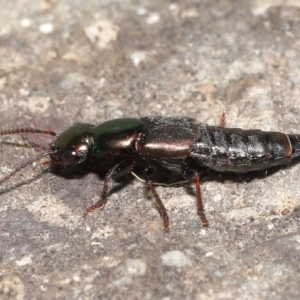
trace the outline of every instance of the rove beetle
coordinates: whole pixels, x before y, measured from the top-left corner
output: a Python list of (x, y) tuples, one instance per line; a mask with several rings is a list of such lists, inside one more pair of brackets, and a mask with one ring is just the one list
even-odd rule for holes
[(0, 185), (29, 165), (45, 156), (49, 155), (52, 162), (67, 166), (82, 164), (97, 167), (103, 171), (107, 171), (99, 201), (88, 208), (83, 214), (84, 218), (91, 212), (104, 207), (107, 197), (108, 185), (110, 181), (127, 174), (131, 173), (140, 179), (135, 173), (137, 169), (142, 170), (144, 181), (151, 191), (157, 204), (159, 213), (163, 221), (164, 230), (169, 231), (169, 219), (165, 208), (155, 189), (156, 179), (166, 171), (173, 173), (180, 173), (185, 180), (193, 178), (196, 186), (197, 202), (197, 212), (203, 225), (207, 226), (208, 222), (205, 216), (202, 201), (200, 187), (200, 174), (205, 169), (222, 172), (244, 173), (266, 169), (288, 163), (293, 159), (300, 156), (300, 135), (275, 132), (266, 132), (259, 130), (244, 130), (237, 128), (224, 128), (225, 116), (224, 113), (221, 126), (210, 126), (185, 117), (144, 117), (140, 119), (130, 118), (124, 118), (107, 121), (97, 126), (85, 123), (76, 124), (60, 134), (51, 131), (27, 128), (0, 131), (0, 135), (5, 135), (23, 133), (36, 133), (50, 135), (57, 138), (51, 143), (48, 151), (21, 165), (0, 181)]

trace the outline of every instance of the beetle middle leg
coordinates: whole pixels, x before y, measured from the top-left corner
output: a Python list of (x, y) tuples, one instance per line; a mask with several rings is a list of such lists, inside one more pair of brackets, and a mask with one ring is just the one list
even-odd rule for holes
[(154, 187), (154, 185), (152, 181), (147, 178), (146, 183), (151, 191), (154, 197), (157, 204), (159, 213), (163, 221), (163, 224), (165, 232), (168, 232), (169, 230), (169, 219), (166, 208), (165, 208), (163, 204)]
[(130, 173), (132, 170), (134, 165), (134, 161), (130, 160), (126, 160), (122, 161), (114, 166), (109, 171), (105, 176), (103, 188), (101, 193), (100, 200), (96, 203), (87, 208), (83, 215), (84, 218), (90, 213), (96, 210), (101, 209), (103, 208), (107, 200), (107, 195), (108, 185), (110, 181), (115, 179), (123, 175)]

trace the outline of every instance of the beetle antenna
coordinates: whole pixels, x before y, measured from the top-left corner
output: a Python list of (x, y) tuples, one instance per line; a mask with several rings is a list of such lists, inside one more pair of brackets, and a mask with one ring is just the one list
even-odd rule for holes
[(34, 158), (35, 159), (30, 160), (25, 163), (21, 165), (15, 169), (9, 174), (4, 178), (0, 180), (0, 185), (5, 182), (23, 169), (27, 167), (29, 165), (37, 161), (38, 161), (44, 157), (51, 154), (55, 154), (57, 152), (55, 151), (51, 151), (49, 152), (43, 153)]
[(21, 129), (16, 129), (4, 130), (0, 131), (0, 135), (6, 135), (22, 133), (33, 133), (44, 134), (53, 136), (57, 137), (59, 135), (54, 132), (49, 130), (44, 130), (29, 128), (19, 128)]
[[(16, 134), (23, 133), (44, 134), (53, 136), (57, 137), (59, 135), (54, 132), (49, 130), (44, 130), (29, 128), (18, 128), (20, 129), (16, 129), (4, 130), (0, 131), (0, 136), (5, 135)], [(29, 165), (37, 161), (38, 161), (45, 156), (56, 153), (54, 152), (56, 151), (50, 151), (39, 155), (35, 158), (26, 162), (18, 167), (9, 174), (4, 178), (0, 180), (0, 185), (5, 182), (23, 169), (27, 167)]]

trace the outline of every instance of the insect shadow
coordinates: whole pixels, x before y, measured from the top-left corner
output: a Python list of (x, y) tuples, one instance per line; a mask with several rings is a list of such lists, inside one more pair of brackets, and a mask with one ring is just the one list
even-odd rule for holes
[[(68, 180), (78, 180), (76, 179), (89, 180), (87, 176), (92, 173), (96, 175), (96, 176), (100, 181), (95, 182), (95, 185), (97, 185), (97, 190), (99, 190), (98, 186), (102, 183), (105, 177), (106, 173), (105, 171), (97, 170), (93, 170), (93, 168), (88, 167), (84, 165), (75, 166), (71, 166), (65, 167), (59, 164), (51, 164), (48, 169), (43, 172), (49, 172), (55, 175), (55, 177), (62, 178)], [(125, 174), (122, 178), (118, 178), (113, 182), (117, 184), (112, 184), (107, 194), (109, 196), (120, 191), (128, 184), (134, 180), (134, 177), (130, 174)]]

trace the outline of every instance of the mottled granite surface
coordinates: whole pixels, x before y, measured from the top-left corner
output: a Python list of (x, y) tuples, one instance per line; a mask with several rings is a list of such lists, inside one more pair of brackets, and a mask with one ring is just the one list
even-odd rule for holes
[[(212, 125), (219, 124), (221, 113), (226, 109), (227, 127), (254, 128), (292, 133), (300, 133), (300, 2), (291, 0), (235, 1), (222, 0), (150, 1), (59, 0), (41, 1), (0, 1), (0, 128), (29, 126), (62, 131), (75, 122), (100, 123), (109, 119), (128, 116), (167, 115), (187, 116)], [(131, 180), (114, 184), (105, 208), (83, 220), (82, 214), (89, 205), (97, 201), (103, 183), (94, 173), (81, 177), (60, 175), (36, 164), (2, 184), (0, 190), (0, 299), (252, 299), (299, 299), (300, 257), (299, 207), (300, 203), (299, 165), (288, 166), (266, 177), (241, 182), (225, 178), (222, 182), (210, 180), (202, 184), (202, 193), (210, 228), (202, 227), (196, 214), (194, 185), (156, 188), (170, 215), (171, 229), (168, 234), (163, 232), (160, 217), (147, 190), (141, 181)], [(2, 138), (0, 149), (1, 179), (17, 166), (36, 155), (52, 138), (11, 136)]]

